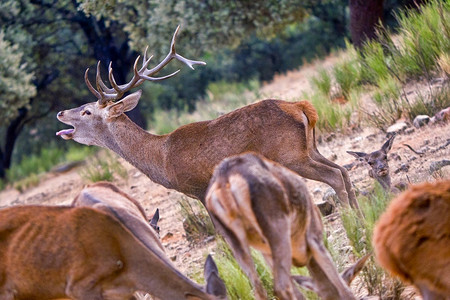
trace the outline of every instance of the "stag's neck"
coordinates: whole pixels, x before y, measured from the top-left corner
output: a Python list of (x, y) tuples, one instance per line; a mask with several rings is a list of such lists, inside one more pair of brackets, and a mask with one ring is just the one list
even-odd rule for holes
[(154, 135), (144, 130), (131, 121), (127, 116), (123, 115), (107, 126), (110, 132), (109, 137), (105, 142), (105, 147), (108, 148), (118, 154), (135, 167), (145, 174), (153, 181), (169, 188), (171, 187), (170, 180), (167, 175), (165, 166), (166, 156), (163, 150), (164, 144), (166, 140), (166, 136)]

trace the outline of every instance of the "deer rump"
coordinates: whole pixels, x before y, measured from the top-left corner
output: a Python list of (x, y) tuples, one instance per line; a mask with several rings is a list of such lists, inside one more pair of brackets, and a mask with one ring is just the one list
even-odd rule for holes
[[(274, 289), (278, 299), (304, 299), (292, 281), (305, 281), (324, 299), (336, 299), (337, 294), (340, 299), (354, 299), (350, 290), (338, 273), (322, 241), (323, 231), (320, 214), (317, 207), (313, 203), (302, 178), (292, 171), (277, 163), (268, 160), (257, 153), (250, 152), (224, 159), (216, 168), (206, 196), (206, 206), (217, 229), (229, 243), (237, 260), (254, 285), (257, 299), (263, 299), (267, 297), (254, 267), (250, 253), (250, 246), (260, 250), (274, 273)], [(291, 264), (299, 267), (307, 266), (312, 276), (312, 280), (292, 277), (290, 273)]]

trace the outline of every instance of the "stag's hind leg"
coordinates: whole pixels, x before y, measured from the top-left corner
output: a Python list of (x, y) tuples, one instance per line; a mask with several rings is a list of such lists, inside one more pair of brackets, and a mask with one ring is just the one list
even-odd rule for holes
[(334, 163), (327, 159), (320, 153), (316, 147), (314, 147), (314, 149), (310, 154), (312, 159), (318, 162), (329, 166), (338, 169), (341, 173), (345, 186), (346, 191), (348, 195), (349, 200), (351, 207), (355, 209), (359, 209), (359, 207), (354, 190), (353, 190), (351, 181), (348, 173), (346, 169), (341, 166), (337, 165), (339, 164)]
[(331, 186), (336, 192), (341, 202), (348, 206), (349, 204), (349, 197), (344, 180), (342, 173), (339, 169), (315, 160), (309, 157), (305, 157), (307, 158), (297, 162), (296, 164), (289, 166), (289, 168), (293, 170), (303, 177), (325, 183)]

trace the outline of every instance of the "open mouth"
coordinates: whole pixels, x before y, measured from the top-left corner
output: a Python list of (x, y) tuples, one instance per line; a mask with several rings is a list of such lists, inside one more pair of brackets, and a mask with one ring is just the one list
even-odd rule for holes
[(386, 176), (388, 174), (388, 170), (380, 170), (378, 173), (379, 176)]
[(61, 136), (63, 139), (68, 140), (73, 138), (73, 134), (75, 133), (75, 129), (73, 128), (71, 129), (67, 129), (58, 131), (56, 134), (57, 136)]

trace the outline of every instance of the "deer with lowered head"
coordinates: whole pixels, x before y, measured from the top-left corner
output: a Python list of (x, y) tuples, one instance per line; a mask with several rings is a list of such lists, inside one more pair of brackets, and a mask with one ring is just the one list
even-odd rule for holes
[(152, 218), (148, 222), (148, 219), (144, 209), (139, 202), (110, 182), (97, 182), (86, 187), (76, 196), (71, 205), (74, 206), (86, 206), (95, 208), (101, 210), (122, 222), (136, 234), (138, 235), (141, 231), (145, 237), (150, 237), (149, 243), (159, 244), (160, 248), (163, 249), (158, 240), (159, 228), (157, 224), (159, 220), (159, 212), (158, 208)]
[(405, 282), (414, 284), (420, 291), (424, 300), (450, 300), (450, 178), (432, 183), (423, 183), (412, 186), (393, 200), (378, 221), (374, 230), (373, 241), (376, 257), (380, 265)]
[[(106, 205), (100, 210), (89, 207), (16, 206), (0, 210), (0, 300), (24, 299), (46, 299), (67, 298), (84, 300), (89, 299), (107, 299), (111, 300), (136, 299), (134, 293), (139, 290), (162, 299), (226, 299), (226, 289), (218, 274), (217, 268), (210, 255), (205, 262), (205, 275), (206, 287), (202, 287), (186, 277), (174, 267), (166, 256), (153, 230), (135, 232), (113, 216), (113, 210), (105, 214)], [(119, 217), (127, 219), (126, 215), (122, 212)], [(154, 236), (150, 240), (147, 235)]]
[(97, 67), (96, 90), (88, 80), (88, 69), (85, 74), (85, 80), (88, 88), (99, 100), (57, 114), (58, 121), (74, 127), (56, 133), (66, 140), (72, 139), (80, 143), (108, 148), (117, 153), (145, 174), (153, 181), (171, 189), (176, 190), (204, 202), (207, 187), (215, 165), (226, 157), (249, 151), (254, 151), (282, 164), (307, 178), (323, 182), (331, 186), (335, 191), (343, 204), (357, 207), (356, 199), (347, 171), (342, 167), (328, 160), (319, 153), (316, 146), (314, 129), (318, 116), (313, 106), (308, 101), (291, 102), (269, 99), (237, 109), (214, 120), (198, 122), (185, 125), (166, 135), (154, 135), (140, 128), (124, 114), (136, 106), (141, 96), (140, 90), (120, 99), (124, 94), (145, 81), (154, 81), (169, 78), (177, 72), (161, 77), (153, 77), (175, 58), (190, 67), (205, 63), (184, 58), (175, 51), (175, 39), (178, 31), (178, 27), (173, 37), (169, 53), (155, 68), (147, 69), (150, 61), (144, 54), (143, 65), (138, 71), (139, 56), (134, 65), (134, 77), (127, 83), (119, 86), (115, 81), (111, 65), (109, 67), (109, 81), (112, 88), (107, 87), (100, 75), (99, 63)]
[[(224, 237), (231, 247), (234, 255), (254, 286), (256, 299), (263, 299), (267, 298), (253, 263), (250, 250), (250, 246), (261, 251), (266, 261), (273, 271), (275, 293), (278, 299), (305, 299), (296, 287), (294, 281), (316, 292), (323, 299), (355, 299), (347, 285), (361, 269), (369, 255), (364, 257), (343, 274), (344, 279), (339, 275), (328, 252), (323, 243), (323, 226), (319, 210), (313, 202), (302, 178), (289, 169), (254, 152), (249, 152), (226, 158), (216, 167), (208, 189), (205, 203), (215, 227)], [(298, 267), (307, 266), (312, 278), (291, 275), (291, 265)]]

